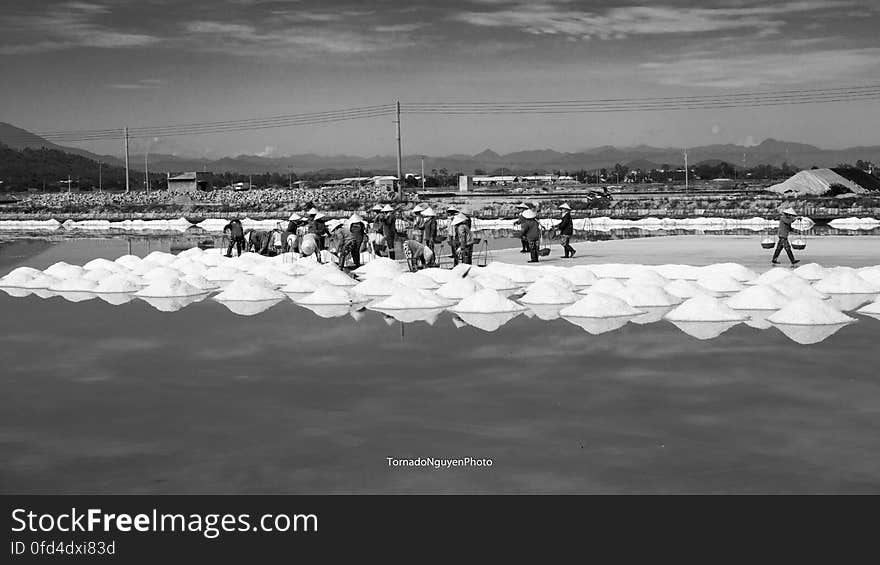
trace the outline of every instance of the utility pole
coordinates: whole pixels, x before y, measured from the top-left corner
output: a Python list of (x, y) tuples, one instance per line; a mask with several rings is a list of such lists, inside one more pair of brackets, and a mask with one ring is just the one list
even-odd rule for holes
[(129, 135), (127, 125), (124, 129), (124, 142), (125, 164), (126, 173), (125, 176), (125, 191), (127, 194), (130, 190), (129, 171)]
[(424, 161), (424, 155), (422, 155), (421, 158), (421, 188), (423, 192), (425, 188), (425, 182)]
[(288, 165), (289, 173), (289, 190), (292, 190), (292, 165)]
[(689, 190), (689, 178), (688, 161), (688, 157), (687, 150), (685, 147), (684, 152), (684, 158), (685, 180), (685, 188), (686, 194)]
[(102, 162), (99, 161), (99, 192), (102, 192)]
[(71, 185), (72, 181), (71, 179), (71, 175), (68, 175), (68, 182), (67, 180), (68, 191), (66, 192), (70, 193), (71, 191)]
[(403, 187), (402, 164), (401, 128), (400, 117), (401, 114), (400, 109), (400, 102), (398, 100), (396, 106), (396, 130), (397, 152), (397, 166), (398, 188), (398, 192), (397, 196), (399, 201), (403, 199)]
[(150, 192), (150, 184), (148, 170), (148, 157), (149, 145), (145, 150), (144, 162), (145, 172), (145, 188), (148, 193)]

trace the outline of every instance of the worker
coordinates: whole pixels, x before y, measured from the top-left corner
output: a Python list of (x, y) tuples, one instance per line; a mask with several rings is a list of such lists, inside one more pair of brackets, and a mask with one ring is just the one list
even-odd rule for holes
[(431, 207), (427, 207), (419, 213), (423, 218), (423, 237), (424, 243), (431, 251), (432, 256), (428, 266), (434, 266), (436, 257), (435, 248), (435, 244), (438, 243), (438, 231), (436, 214)]
[(269, 251), (272, 239), (271, 233), (269, 231), (248, 229), (245, 233), (245, 237), (247, 242), (247, 250), (255, 252), (261, 255), (269, 255)]
[(521, 214), (522, 220), (520, 224), (521, 228), (520, 238), (527, 240), (530, 256), (529, 263), (538, 263), (538, 243), (540, 238), (541, 230), (540, 226), (537, 220), (535, 211), (528, 207)]
[(297, 242), (298, 238), (298, 228), (303, 218), (297, 213), (295, 212), (289, 217), (286, 229), (282, 233), (283, 247), (282, 252), (286, 253), (292, 251), (296, 251), (298, 248)]
[(347, 256), (351, 255), (354, 269), (360, 268), (360, 258), (361, 250), (366, 234), (366, 227), (363, 221), (356, 212), (350, 218), (340, 225), (336, 231), (341, 234), (341, 245), (337, 245), (337, 251), (340, 269), (344, 269)]
[(403, 248), (404, 254), (411, 272), (416, 272), (421, 268), (425, 268), (433, 262), (434, 257), (434, 253), (427, 245), (409, 238), (403, 244)]
[(576, 252), (576, 251), (570, 244), (570, 240), (573, 234), (573, 221), (571, 215), (571, 208), (567, 203), (563, 203), (559, 207), (562, 211), (562, 215), (560, 223), (555, 226), (562, 240), (562, 244), (564, 252), (563, 258), (573, 258)]
[(473, 237), (467, 221), (468, 217), (460, 213), (453, 219), (452, 224), (455, 235), (455, 244), (456, 252), (453, 261), (456, 266), (459, 262), (472, 265), (472, 259)]
[(774, 264), (779, 264), (778, 257), (784, 248), (792, 266), (800, 262), (800, 260), (795, 259), (788, 238), (792, 230), (792, 224), (798, 216), (796, 212), (791, 206), (781, 211), (781, 214), (777, 231), (778, 241), (771, 262)]
[(388, 257), (391, 259), (395, 259), (396, 221), (397, 219), (394, 208), (390, 204), (386, 204), (382, 209), (382, 219), (381, 224), (382, 228), (382, 232), (387, 248)]
[(420, 215), (424, 207), (422, 204), (416, 204), (411, 212), (412, 223), (411, 232), (411, 239), (420, 242), (424, 242), (423, 233), (424, 217)]
[(243, 227), (241, 221), (237, 219), (232, 219), (223, 229), (224, 233), (228, 232), (229, 242), (225, 257), (231, 257), (233, 247), (234, 245), (237, 251), (237, 256), (241, 256), (243, 248), (245, 247), (245, 240)]
[[(521, 249), (520, 253), (528, 253), (529, 251), (527, 239), (521, 238)], [(518, 214), (521, 214), (523, 210), (530, 209), (529, 205), (524, 202), (519, 204), (514, 207), (518, 210)], [(522, 216), (518, 215), (517, 219), (514, 221), (514, 225), (521, 226)]]
[(319, 252), (325, 250), (325, 244), (324, 239), (329, 233), (325, 222), (326, 216), (313, 208), (309, 213), (310, 218), (307, 225), (307, 232), (315, 235), (316, 244), (317, 244)]
[(321, 254), (316, 252), (317, 250), (317, 243), (315, 234), (311, 233), (307, 233), (302, 236), (300, 244), (300, 253), (302, 257), (308, 257), (315, 253), (318, 263), (322, 263)]
[(371, 231), (374, 233), (381, 233), (382, 229), (381, 230), (382, 205), (376, 204), (371, 208), (370, 225)]

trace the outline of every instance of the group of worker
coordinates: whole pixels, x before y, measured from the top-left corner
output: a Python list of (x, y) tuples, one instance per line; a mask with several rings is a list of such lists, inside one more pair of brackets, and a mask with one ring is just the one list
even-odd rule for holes
[[(528, 204), (523, 203), (516, 206), (520, 211), (520, 217), (516, 220), (520, 227), (519, 237), (522, 245), (521, 253), (530, 253), (529, 263), (539, 263), (539, 247), (542, 236), (542, 229), (535, 209)], [(566, 259), (575, 257), (576, 251), (570, 243), (574, 230), (573, 221), (571, 215), (571, 208), (566, 202), (557, 207), (562, 211), (559, 223), (553, 226), (553, 230), (560, 236), (564, 253), (561, 258)]]

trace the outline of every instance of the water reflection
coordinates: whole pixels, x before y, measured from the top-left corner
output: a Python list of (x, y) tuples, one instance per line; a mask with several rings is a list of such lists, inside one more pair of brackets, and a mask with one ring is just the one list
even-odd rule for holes
[(802, 345), (809, 345), (819, 343), (827, 339), (852, 322), (848, 323), (829, 325), (808, 325), (772, 324), (791, 340)]
[(692, 322), (672, 321), (671, 323), (683, 332), (690, 336), (700, 340), (710, 340), (716, 338), (741, 322), (736, 321), (732, 322)]
[(633, 318), (629, 316), (617, 316), (619, 317), (601, 318), (569, 317), (562, 317), (567, 321), (579, 327), (593, 335), (598, 335), (614, 331), (623, 327)]

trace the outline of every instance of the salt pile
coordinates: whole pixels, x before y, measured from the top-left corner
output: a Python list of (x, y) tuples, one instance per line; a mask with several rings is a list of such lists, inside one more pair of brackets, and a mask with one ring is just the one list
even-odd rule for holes
[(578, 266), (566, 269), (562, 276), (564, 277), (577, 287), (589, 286), (595, 283), (598, 279), (594, 273), (590, 270), (585, 268), (580, 268)]
[(867, 294), (880, 292), (880, 285), (872, 283), (859, 275), (855, 271), (845, 270), (836, 270), (819, 281), (814, 283), (813, 287), (820, 292), (831, 294)]
[(209, 267), (202, 275), (203, 277), (210, 281), (216, 282), (223, 281), (231, 281), (241, 276), (242, 272), (238, 269), (226, 266)]
[(726, 304), (731, 308), (737, 310), (777, 310), (783, 307), (791, 300), (771, 285), (753, 285), (741, 291), (727, 299)]
[(362, 296), (368, 297), (383, 296), (389, 296), (401, 287), (392, 279), (384, 277), (371, 277), (366, 280), (359, 283), (352, 288), (353, 291)]
[[(53, 286), (62, 280), (39, 271), (32, 278), (23, 281), (17, 286), (21, 288), (38, 290), (41, 289), (47, 289), (51, 286)], [(2, 280), (0, 280), (0, 286), (3, 286)]]
[(168, 267), (176, 270), (184, 274), (194, 274), (201, 275), (209, 268), (204, 264), (197, 261), (178, 260), (168, 265)]
[(134, 255), (127, 254), (119, 257), (113, 261), (114, 262), (130, 270), (135, 268), (142, 262), (141, 258)]
[(633, 277), (644, 269), (643, 265), (611, 263), (612, 264), (597, 264), (588, 266), (599, 279), (629, 278)]
[(858, 309), (857, 312), (864, 314), (875, 316), (880, 316), (880, 298)]
[(51, 285), (48, 289), (54, 292), (92, 292), (97, 287), (98, 282), (80, 277), (75, 277), (73, 278), (61, 279), (56, 283)]
[(766, 271), (751, 283), (756, 284), (760, 284), (771, 285), (786, 278), (794, 276), (791, 270), (778, 267)]
[(689, 280), (675, 280), (663, 287), (665, 291), (673, 296), (685, 299), (703, 295), (713, 296), (714, 293), (695, 283)]
[(630, 283), (636, 285), (650, 285), (662, 287), (672, 282), (667, 278), (652, 270), (645, 270), (637, 273), (627, 281)]
[(408, 287), (401, 287), (391, 295), (383, 299), (368, 306), (369, 309), (386, 310), (423, 309), (433, 309), (446, 307), (447, 303), (443, 299), (432, 292), (427, 290)]
[(353, 271), (360, 278), (368, 278), (372, 276), (381, 276), (387, 278), (394, 278), (403, 272), (401, 267), (396, 261), (389, 258), (381, 257), (377, 257), (366, 264)]
[(413, 273), (404, 273), (395, 278), (395, 282), (399, 284), (410, 288), (430, 290), (438, 288), (439, 285), (431, 278), (417, 273)]
[(797, 276), (792, 276), (781, 280), (771, 285), (784, 295), (790, 299), (801, 298), (810, 298), (825, 299), (829, 296), (816, 290), (808, 281)]
[(310, 293), (316, 291), (319, 287), (319, 283), (311, 279), (304, 277), (299, 277), (280, 289), (282, 292), (295, 294), (300, 293)]
[(682, 304), (674, 309), (665, 316), (665, 319), (672, 321), (687, 322), (719, 322), (742, 321), (746, 319), (746, 316), (732, 309), (714, 297), (708, 296), (697, 296), (687, 300)]
[(105, 278), (115, 274), (115, 272), (100, 268), (94, 268), (90, 270), (87, 270), (83, 276), (83, 278), (94, 281), (98, 282)]
[(802, 279), (813, 281), (819, 280), (823, 278), (828, 274), (828, 270), (817, 263), (809, 263), (796, 268), (791, 272)]
[(752, 270), (738, 263), (717, 263), (702, 268), (703, 275), (726, 275), (740, 282), (745, 282), (755, 280), (758, 275)]
[(197, 274), (187, 274), (180, 279), (196, 288), (207, 292), (215, 290), (219, 288), (217, 284)]
[(450, 310), (460, 313), (486, 313), (519, 312), (525, 310), (524, 307), (506, 298), (495, 290), (489, 288), (485, 288), (464, 299), (456, 306)]
[(260, 279), (252, 277), (232, 281), (225, 289), (213, 298), (219, 301), (234, 301), (238, 302), (253, 301), (262, 301), (279, 300), (285, 298), (284, 294), (272, 288), (264, 282), (262, 284)]
[(85, 274), (85, 270), (78, 266), (68, 264), (68, 263), (62, 261), (54, 264), (47, 268), (43, 272), (54, 277), (62, 279), (80, 277)]
[(497, 290), (513, 290), (519, 288), (519, 286), (506, 276), (494, 273), (482, 273), (475, 277), (475, 279), (483, 288)]
[(652, 269), (666, 278), (672, 280), (697, 280), (702, 273), (701, 268), (689, 265), (671, 264), (665, 264), (663, 265), (653, 266)]
[(35, 274), (44, 274), (37, 270), (24, 267), (19, 267), (0, 279), (0, 286), (16, 288), (22, 287), (23, 284), (34, 278)]
[(431, 268), (422, 269), (419, 274), (429, 277), (440, 285), (442, 285), (455, 279), (459, 278), (449, 270), (433, 267)]
[(151, 281), (167, 279), (173, 279), (180, 278), (184, 274), (177, 270), (169, 267), (159, 266), (160, 267), (155, 267), (140, 275), (146, 281)]
[(97, 258), (92, 260), (91, 260), (83, 265), (83, 269), (88, 270), (101, 269), (113, 272), (129, 270), (125, 267), (115, 262), (102, 258)]
[(624, 290), (624, 284), (615, 279), (605, 278), (597, 280), (588, 290), (581, 292), (583, 293), (589, 293), (596, 292), (614, 295), (615, 294)]
[(622, 299), (616, 296), (600, 292), (592, 292), (570, 306), (564, 308), (560, 311), (560, 315), (565, 317), (584, 318), (593, 318), (626, 317), (638, 315), (643, 313), (642, 311), (632, 307)]
[(159, 251), (154, 251), (145, 256), (143, 261), (152, 262), (159, 265), (167, 265), (178, 258), (172, 254)]
[(871, 267), (865, 267), (858, 270), (859, 277), (861, 277), (870, 283), (877, 285), (880, 285), (880, 267), (876, 266)]
[(745, 288), (737, 279), (727, 274), (710, 274), (699, 277), (696, 282), (696, 284), (710, 291), (718, 293), (728, 293), (737, 292)]
[(777, 312), (768, 317), (769, 321), (775, 324), (798, 325), (829, 325), (847, 323), (855, 320), (844, 314), (824, 301), (813, 298), (800, 298), (792, 301)]
[(319, 288), (308, 296), (297, 299), (296, 302), (301, 304), (322, 305), (336, 305), (349, 304), (363, 302), (363, 298), (354, 294), (342, 286), (327, 285)]
[(458, 278), (451, 280), (439, 288), (436, 292), (441, 297), (453, 300), (462, 300), (483, 288), (476, 280), (468, 278)]
[(529, 286), (526, 293), (519, 301), (524, 304), (569, 304), (575, 302), (580, 297), (567, 288), (556, 284), (553, 280), (548, 277), (543, 277)]
[(204, 291), (193, 286), (179, 279), (165, 278), (162, 278), (151, 281), (149, 285), (134, 294), (140, 297), (161, 298), (184, 297), (204, 294)]
[(626, 301), (630, 306), (637, 307), (650, 307), (671, 306), (676, 305), (681, 303), (681, 299), (666, 292), (662, 287), (648, 284), (635, 284), (628, 282), (623, 289), (614, 293), (614, 295)]
[(103, 278), (98, 284), (93, 292), (102, 293), (131, 293), (140, 290), (141, 286), (129, 275), (119, 273)]

